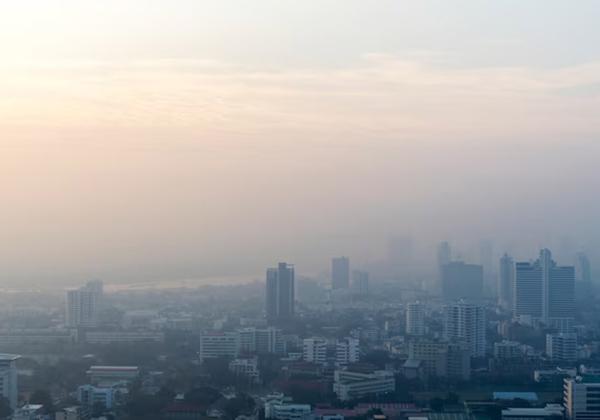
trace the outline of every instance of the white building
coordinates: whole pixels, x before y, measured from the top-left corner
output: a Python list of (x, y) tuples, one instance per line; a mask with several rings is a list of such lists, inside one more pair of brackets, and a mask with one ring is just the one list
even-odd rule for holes
[(568, 378), (564, 380), (564, 404), (566, 411), (566, 418), (570, 420), (595, 420), (600, 419), (600, 378), (596, 376), (582, 376), (575, 378)]
[(91, 344), (129, 343), (150, 342), (162, 343), (165, 340), (165, 336), (163, 332), (153, 331), (87, 331), (85, 334), (85, 342)]
[(445, 308), (445, 337), (449, 340), (463, 341), (469, 344), (472, 357), (484, 357), (486, 352), (486, 324), (485, 309), (481, 306), (461, 301), (450, 305)]
[(516, 271), (513, 306), (514, 317), (526, 323), (530, 322), (533, 324), (540, 323), (557, 329), (561, 332), (571, 332), (574, 317), (575, 269), (571, 266), (558, 266), (552, 259), (551, 252), (547, 249), (542, 249), (538, 260), (533, 263), (529, 262), (516, 262)]
[(345, 401), (360, 398), (369, 395), (379, 395), (395, 391), (395, 381), (393, 372), (389, 371), (377, 371), (369, 373), (357, 372), (346, 370), (336, 370), (334, 374), (334, 382), (333, 389), (335, 393), (340, 400)]
[(66, 291), (66, 305), (65, 309), (66, 325), (69, 327), (87, 327), (96, 326), (98, 319), (98, 309), (102, 295), (102, 291), (101, 282), (90, 282), (85, 286), (78, 289)]
[(307, 362), (315, 363), (320, 364), (325, 364), (327, 360), (327, 340), (323, 338), (314, 337), (312, 338), (308, 338), (303, 340), (303, 360)]
[(18, 398), (18, 379), (16, 361), (22, 356), (11, 354), (0, 354), (0, 395), (7, 399), (11, 408), (14, 410), (17, 406)]
[(358, 362), (360, 358), (360, 354), (359, 339), (349, 337), (342, 340), (338, 340), (336, 344), (336, 366), (345, 366), (350, 363), (354, 363)]
[(546, 334), (546, 353), (549, 358), (554, 361), (572, 362), (577, 360), (577, 335), (573, 333), (559, 333), (555, 334)]
[(200, 334), (200, 347), (199, 356), (201, 364), (205, 359), (224, 357), (236, 358), (239, 354), (240, 344), (240, 335), (236, 332), (204, 332)]
[(415, 302), (407, 304), (406, 315), (406, 332), (408, 335), (421, 336), (425, 334), (425, 322), (424, 309), (423, 305), (419, 302)]
[(280, 354), (284, 353), (285, 347), (281, 330), (282, 329), (271, 327), (262, 328), (249, 327), (240, 329), (237, 332), (239, 336), (240, 353), (256, 353), (263, 354), (267, 353), (274, 354)]

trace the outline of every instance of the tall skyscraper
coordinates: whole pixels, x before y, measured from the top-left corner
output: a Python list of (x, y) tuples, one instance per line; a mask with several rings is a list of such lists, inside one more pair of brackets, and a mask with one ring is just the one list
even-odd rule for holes
[(495, 297), (497, 293), (496, 283), (494, 282), (495, 276), (495, 272), (493, 264), (493, 247), (492, 242), (488, 240), (480, 241), (479, 247), (480, 259), (480, 264), (483, 268), (484, 293), (486, 296), (490, 295)]
[(289, 320), (294, 317), (295, 309), (295, 294), (294, 267), (286, 263), (279, 263), (277, 268), (268, 268), (266, 275), (266, 312), (267, 320), (272, 323)]
[(98, 321), (98, 312), (99, 306), (102, 296), (102, 282), (98, 281), (93, 281), (78, 289), (67, 291), (65, 312), (66, 318), (66, 325), (69, 327), (91, 327), (96, 325)]
[(412, 302), (407, 305), (406, 314), (406, 333), (410, 335), (417, 336), (421, 336), (425, 334), (425, 321), (424, 310), (423, 305), (419, 302)]
[(552, 259), (551, 252), (547, 249), (542, 249), (538, 260), (534, 262), (516, 262), (515, 292), (514, 299), (514, 315), (523, 322), (540, 323), (555, 328), (560, 332), (570, 332), (574, 317), (574, 287), (575, 271), (573, 266), (558, 266)]
[(331, 273), (332, 285), (332, 289), (345, 289), (349, 288), (350, 272), (350, 263), (348, 257), (338, 257), (332, 259)]
[(12, 410), (17, 409), (18, 397), (18, 379), (16, 361), (22, 356), (11, 354), (0, 354), (0, 396), (6, 398)]
[(464, 262), (456, 261), (447, 264), (442, 267), (442, 287), (443, 297), (448, 300), (467, 299), (472, 299), (477, 300), (483, 298), (483, 269), (481, 265), (465, 264)]
[(451, 248), (449, 242), (443, 241), (438, 245), (437, 250), (437, 257), (438, 279), (438, 291), (442, 292), (443, 286), (442, 288), (443, 280), (443, 267), (451, 262), (452, 258), (451, 253)]
[(445, 336), (448, 340), (457, 341), (462, 341), (467, 343), (473, 357), (484, 357), (486, 352), (486, 324), (485, 309), (481, 306), (463, 301), (449, 305), (445, 309)]
[(498, 303), (500, 307), (508, 310), (512, 308), (515, 279), (515, 267), (513, 258), (505, 253), (500, 259), (498, 283)]
[(576, 298), (579, 300), (584, 300), (592, 297), (593, 292), (591, 278), (591, 268), (589, 260), (586, 254), (582, 253), (577, 253), (575, 261), (575, 288)]

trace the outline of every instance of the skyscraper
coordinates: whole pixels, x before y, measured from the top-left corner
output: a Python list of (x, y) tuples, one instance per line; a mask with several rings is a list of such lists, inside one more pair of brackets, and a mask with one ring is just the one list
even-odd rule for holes
[(424, 310), (423, 305), (419, 302), (412, 302), (407, 305), (406, 316), (406, 333), (410, 335), (421, 336), (425, 334), (425, 327)]
[(286, 263), (279, 263), (277, 268), (268, 268), (266, 275), (266, 312), (267, 320), (272, 323), (289, 320), (294, 317), (295, 309), (295, 294), (294, 267)]
[(450, 340), (455, 341), (462, 341), (467, 343), (473, 357), (484, 357), (486, 352), (486, 324), (485, 309), (481, 306), (465, 302), (466, 301), (462, 301), (449, 305), (445, 309), (445, 337)]
[(498, 283), (498, 305), (507, 310), (512, 308), (513, 294), (515, 279), (515, 270), (514, 261), (512, 257), (505, 253), (500, 259)]
[(557, 329), (561, 332), (570, 332), (574, 316), (574, 287), (575, 271), (573, 266), (558, 266), (552, 259), (551, 252), (547, 249), (542, 249), (538, 260), (534, 262), (516, 262), (515, 292), (514, 299), (514, 315), (522, 321), (534, 323), (540, 322), (546, 325)]
[(586, 254), (582, 253), (577, 253), (575, 261), (575, 290), (576, 296), (578, 300), (582, 300), (587, 299), (592, 296), (591, 269), (590, 263), (588, 258)]
[(368, 294), (369, 290), (369, 273), (364, 271), (355, 270), (353, 271), (352, 288), (358, 293), (364, 295)]
[(480, 241), (479, 247), (480, 259), (480, 264), (483, 268), (483, 274), (484, 292), (486, 296), (490, 295), (495, 296), (497, 292), (496, 283), (495, 285), (494, 278), (493, 255), (493, 247), (492, 242), (488, 240)]
[(350, 263), (348, 257), (338, 257), (332, 259), (331, 273), (332, 285), (332, 289), (345, 289), (349, 288), (350, 272)]
[(12, 410), (17, 409), (18, 397), (18, 379), (16, 361), (22, 356), (11, 354), (0, 354), (0, 396), (6, 398)]
[(483, 269), (481, 265), (465, 264), (464, 262), (456, 261), (447, 264), (442, 267), (442, 287), (443, 297), (448, 300), (455, 300), (464, 298), (477, 300), (483, 298)]

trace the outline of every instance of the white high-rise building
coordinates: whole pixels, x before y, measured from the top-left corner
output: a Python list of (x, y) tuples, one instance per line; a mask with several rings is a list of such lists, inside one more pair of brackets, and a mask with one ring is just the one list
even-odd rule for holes
[(546, 353), (549, 358), (554, 361), (573, 362), (577, 360), (577, 335), (573, 333), (559, 333), (555, 334), (546, 334)]
[(336, 366), (343, 366), (347, 365), (351, 363), (356, 363), (359, 361), (360, 355), (359, 339), (347, 337), (341, 340), (338, 340), (336, 344)]
[(424, 310), (423, 305), (419, 302), (415, 302), (407, 304), (406, 315), (406, 333), (410, 335), (421, 336), (425, 334), (425, 321)]
[(98, 308), (102, 295), (102, 283), (97, 281), (90, 282), (85, 286), (78, 289), (66, 291), (66, 306), (65, 308), (66, 322), (67, 327), (88, 327), (95, 326), (98, 321)]
[(308, 338), (303, 340), (303, 360), (307, 362), (315, 363), (320, 364), (325, 364), (327, 361), (327, 346), (328, 344), (326, 339), (318, 337), (314, 337), (312, 338)]
[(600, 379), (596, 376), (584, 376), (574, 378), (566, 378), (564, 381), (564, 404), (566, 411), (566, 418), (569, 420), (595, 420), (600, 419)]
[(18, 379), (16, 362), (20, 357), (19, 355), (9, 354), (0, 354), (0, 395), (8, 400), (10, 406), (13, 410), (17, 408), (18, 398)]
[(551, 252), (544, 248), (540, 253), (539, 259), (533, 263), (529, 262), (522, 262), (516, 263), (515, 291), (514, 296), (513, 309), (515, 317), (524, 322), (536, 323), (540, 322), (548, 326), (555, 328), (560, 332), (571, 332), (575, 309), (574, 304), (574, 284), (575, 272), (573, 266), (558, 266), (552, 259)]
[(481, 306), (461, 301), (454, 304), (448, 305), (445, 309), (445, 337), (450, 340), (463, 341), (467, 343), (471, 352), (472, 357), (484, 357), (486, 352), (486, 324), (485, 309)]

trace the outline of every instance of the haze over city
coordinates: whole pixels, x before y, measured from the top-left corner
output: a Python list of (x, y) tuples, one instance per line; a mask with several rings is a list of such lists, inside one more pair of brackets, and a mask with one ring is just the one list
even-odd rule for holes
[(433, 274), (436, 243), (448, 239), (464, 259), (478, 262), (481, 242), (492, 242), (495, 258), (506, 250), (525, 261), (535, 257), (540, 247), (551, 247), (559, 261), (571, 264), (576, 252), (585, 251), (594, 262), (600, 257), (599, 200), (593, 189), (599, 175), (600, 94), (600, 30), (596, 22), (600, 6), (596, 1), (469, 2), (323, 1), (172, 1), (126, 1), (6, 2), (0, 14), (0, 184), (1, 210), (0, 285), (29, 287), (77, 284), (92, 277), (115, 283), (195, 279), (260, 278), (273, 261), (294, 261), (298, 273), (320, 275), (327, 272), (331, 255), (349, 255), (357, 266), (369, 267), (388, 258), (387, 242), (399, 237), (409, 243), (408, 257), (421, 278)]

